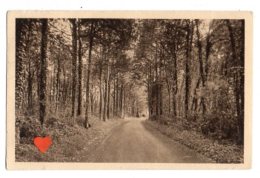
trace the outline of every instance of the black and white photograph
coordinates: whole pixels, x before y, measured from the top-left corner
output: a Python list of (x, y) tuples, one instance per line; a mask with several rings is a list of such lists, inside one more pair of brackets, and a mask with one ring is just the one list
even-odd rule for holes
[(179, 13), (184, 15), (175, 17), (174, 13), (149, 13), (147, 17), (140, 12), (126, 13), (114, 13), (107, 15), (101, 12), (96, 16), (90, 13), (74, 15), (70, 12), (63, 12), (64, 16), (54, 11), (49, 15), (43, 11), (42, 13), (10, 12), (8, 34), (8, 96), (7, 103), (8, 107), (7, 122), (9, 135), (7, 140), (10, 163), (33, 164), (55, 163), (58, 169), (60, 163), (85, 163), (102, 167), (102, 163), (137, 166), (141, 163), (148, 167), (152, 162), (171, 167), (181, 164), (183, 168), (193, 165), (205, 165), (242, 167), (250, 164), (251, 135), (249, 130), (251, 125), (250, 112), (246, 103), (250, 102), (250, 72), (251, 56), (249, 48), (251, 44), (251, 13), (241, 12), (225, 13), (218, 12), (212, 13)]

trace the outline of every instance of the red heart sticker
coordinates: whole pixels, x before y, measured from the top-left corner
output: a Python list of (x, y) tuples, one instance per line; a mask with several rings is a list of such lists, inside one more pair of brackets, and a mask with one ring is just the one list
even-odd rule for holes
[(37, 148), (43, 153), (45, 153), (48, 149), (52, 143), (52, 141), (50, 137), (48, 136), (46, 137), (35, 137), (34, 139), (34, 143)]

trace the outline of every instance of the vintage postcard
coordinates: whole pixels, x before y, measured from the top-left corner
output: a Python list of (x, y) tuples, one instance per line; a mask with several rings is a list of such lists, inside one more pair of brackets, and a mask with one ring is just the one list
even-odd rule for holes
[(7, 15), (8, 38), (7, 45), (7, 169), (249, 169), (251, 165), (251, 120), (252, 80), (252, 13), (248, 12), (180, 11), (9, 11)]

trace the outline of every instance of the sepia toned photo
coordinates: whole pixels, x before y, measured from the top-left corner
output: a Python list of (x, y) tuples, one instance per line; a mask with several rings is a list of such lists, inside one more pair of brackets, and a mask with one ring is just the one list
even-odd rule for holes
[(248, 12), (207, 12), (135, 11), (95, 12), (16, 11), (8, 13), (7, 120), (7, 167), (11, 169), (147, 169), (201, 169), (250, 168), (251, 159), (251, 81), (252, 15)]

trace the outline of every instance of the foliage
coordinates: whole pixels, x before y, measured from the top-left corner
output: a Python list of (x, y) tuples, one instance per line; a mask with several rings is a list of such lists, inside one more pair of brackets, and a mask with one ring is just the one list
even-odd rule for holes
[(175, 125), (165, 125), (159, 124), (155, 122), (147, 121), (145, 124), (146, 127), (150, 127), (158, 129), (159, 131), (174, 140), (210, 158), (218, 163), (243, 163), (243, 147), (228, 141), (215, 141), (209, 138), (205, 137), (199, 132), (190, 130), (186, 130), (178, 124), (179, 125), (173, 124)]
[[(39, 122), (34, 118), (18, 118), (20, 124), (17, 123), (17, 129), (28, 128), (27, 132), (32, 133), (20, 138), (20, 143), (16, 143), (16, 161), (21, 162), (29, 161), (30, 162), (37, 162), (41, 161), (54, 162), (81, 162), (87, 160), (91, 154), (91, 152), (97, 145), (101, 143), (104, 138), (109, 134), (112, 129), (120, 124), (120, 120), (113, 119), (105, 123), (94, 117), (89, 119), (94, 127), (90, 132), (85, 129), (80, 123), (84, 123), (84, 118), (78, 118), (78, 124), (70, 125), (69, 120), (67, 121), (62, 120), (57, 117), (53, 115), (47, 117), (46, 124), (42, 127)], [(33, 135), (42, 136), (49, 135), (52, 139), (53, 143), (47, 152), (43, 155), (33, 144)], [(34, 129), (38, 127), (42, 128), (36, 131), (36, 129)]]

